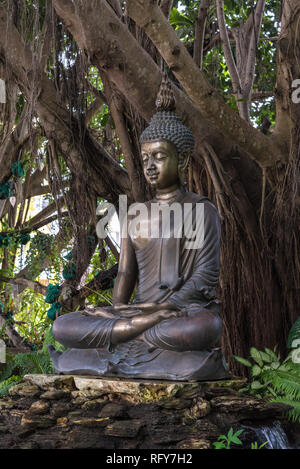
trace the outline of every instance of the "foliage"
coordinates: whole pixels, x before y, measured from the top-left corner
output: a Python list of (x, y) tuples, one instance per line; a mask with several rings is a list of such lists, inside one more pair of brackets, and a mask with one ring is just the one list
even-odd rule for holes
[(42, 233), (38, 232), (31, 240), (29, 249), (27, 253), (26, 261), (28, 265), (30, 278), (34, 279), (38, 274), (41, 270), (41, 266), (43, 262), (50, 254), (53, 248), (54, 244), (54, 236), (52, 235)]
[(42, 350), (44, 353), (48, 351), (48, 345), (53, 345), (57, 351), (58, 351), (62, 352), (66, 350), (66, 348), (58, 342), (55, 339), (53, 335), (52, 328), (52, 324), (46, 331), (44, 336)]
[(8, 358), (5, 370), (0, 375), (0, 397), (6, 394), (11, 386), (15, 384), (21, 380), (25, 374), (50, 374), (54, 373), (54, 369), (48, 350), (48, 345), (53, 345), (57, 350), (62, 352), (66, 349), (54, 339), (51, 325), (45, 333), (43, 343), (41, 350), (29, 353), (21, 353), (14, 355), (8, 355)]
[(2, 397), (7, 394), (10, 388), (11, 387), (19, 383), (22, 379), (22, 378), (23, 377), (14, 375), (9, 378), (2, 381), (0, 381), (0, 397)]
[(54, 372), (53, 366), (50, 357), (49, 353), (42, 350), (34, 352), (21, 353), (8, 357), (6, 368), (0, 376), (0, 381), (1, 383), (5, 381), (12, 376), (16, 375), (22, 378), (25, 374), (50, 374)]
[(2, 247), (17, 246), (18, 244), (25, 245), (30, 241), (30, 235), (24, 233), (20, 233), (14, 234), (16, 233), (12, 232), (5, 235), (0, 235), (0, 248)]
[(256, 440), (255, 442), (251, 443), (251, 449), (262, 449), (264, 447), (268, 444), (268, 441), (267, 441), (263, 443), (258, 446), (258, 444)]
[[(272, 38), (279, 36), (280, 0), (272, 0), (268, 2), (261, 30), (261, 36), (266, 38), (258, 43), (257, 52), (257, 66), (253, 91), (271, 92), (275, 89), (276, 77), (276, 43)], [(209, 44), (214, 40), (218, 32), (215, 3), (212, 1), (208, 14), (204, 42), (203, 70), (209, 80), (220, 93), (231, 107), (236, 110), (236, 104), (233, 96), (231, 78), (224, 57), (223, 49), (220, 45), (210, 48)], [(180, 37), (186, 43), (188, 50), (193, 50), (195, 37), (194, 27), (200, 2), (194, 1), (185, 1), (171, 11), (169, 21)], [(254, 2), (246, 1), (225, 0), (224, 9), (228, 29), (239, 27), (241, 23), (246, 21), (251, 13)], [(256, 126), (260, 126), (264, 117), (268, 118), (273, 126), (275, 122), (275, 103), (272, 96), (261, 101), (253, 101), (250, 112), (252, 121)], [(234, 43), (232, 44), (234, 55), (235, 51)]]
[[(213, 443), (213, 445), (217, 450), (224, 449), (232, 449), (231, 444), (239, 445), (243, 445), (243, 443), (239, 438), (239, 436), (243, 433), (244, 429), (237, 430), (234, 434), (232, 426), (228, 431), (227, 435), (221, 435), (219, 436), (217, 441)], [(267, 445), (269, 441), (266, 441), (258, 446), (258, 445), (257, 441), (251, 443), (251, 449), (261, 449)]]
[(194, 23), (193, 23), (192, 19), (185, 15), (181, 13), (175, 8), (173, 8), (170, 13), (169, 20), (170, 24), (177, 30), (183, 27), (192, 27)]
[(293, 422), (299, 422), (300, 420), (300, 401), (298, 400), (290, 399), (287, 397), (278, 397), (275, 399), (271, 399), (274, 401), (285, 404), (288, 406), (292, 407), (292, 409), (288, 411), (287, 415), (289, 419)]
[[(104, 246), (101, 248), (97, 247), (91, 259), (87, 277), (86, 278), (87, 283), (95, 277), (100, 271), (104, 271), (108, 270), (116, 264), (116, 260), (111, 250)], [(95, 291), (91, 290), (90, 294), (87, 299), (88, 303), (97, 306), (104, 303), (108, 305), (112, 305), (112, 289), (101, 291)]]
[(269, 397), (272, 401), (279, 402), (284, 402), (293, 408), (286, 413), (292, 421), (300, 420), (300, 364), (293, 362), (290, 355), (281, 363), (280, 356), (276, 351), (276, 347), (272, 350), (265, 348), (263, 352), (251, 347), (250, 352), (251, 361), (241, 357), (233, 356), (237, 361), (250, 369), (251, 379), (247, 387), (243, 388), (240, 392), (246, 392), (255, 395), (260, 398), (265, 397)]
[(231, 449), (230, 446), (232, 443), (238, 445), (242, 445), (242, 441), (238, 438), (240, 434), (244, 431), (242, 429), (235, 432), (234, 434), (232, 426), (228, 431), (227, 435), (220, 435), (218, 438), (217, 442), (212, 443), (214, 444), (215, 449)]
[(49, 306), (45, 302), (43, 295), (40, 294), (31, 289), (27, 288), (18, 296), (19, 304), (15, 305), (15, 307), (19, 312), (14, 317), (16, 330), (28, 343), (33, 344), (37, 347), (40, 347), (43, 343), (44, 334), (49, 327), (49, 320), (47, 319), (46, 312)]
[(11, 318), (7, 318), (4, 323), (0, 329), (0, 339), (3, 339), (5, 337), (5, 333), (7, 326), (8, 325), (12, 323), (12, 319)]
[(40, 374), (46, 374), (53, 373), (53, 366), (49, 354), (42, 350), (38, 350), (40, 351), (33, 352), (16, 354), (13, 359), (14, 367), (20, 370), (20, 375), (39, 373)]

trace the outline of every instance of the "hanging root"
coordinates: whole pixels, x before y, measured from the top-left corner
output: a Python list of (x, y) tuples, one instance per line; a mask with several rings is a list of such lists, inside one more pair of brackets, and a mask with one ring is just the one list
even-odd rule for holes
[[(230, 182), (232, 174), (224, 170), (222, 164), (211, 146), (205, 143), (200, 150), (205, 168), (200, 170), (201, 178), (196, 176), (196, 165), (202, 164), (200, 159), (193, 163), (194, 182), (198, 193), (205, 194), (211, 192), (210, 197), (217, 207), (222, 220), (220, 291), (223, 307), (222, 315), (224, 324), (222, 341), (224, 350), (232, 371), (241, 374), (245, 374), (246, 370), (240, 367), (232, 358), (232, 354), (242, 356), (248, 356), (250, 347), (254, 346), (258, 348), (273, 347), (278, 344), (281, 351), (284, 351), (285, 337), (287, 331), (284, 305), (286, 296), (281, 296), (280, 286), (277, 275), (274, 275), (274, 252), (271, 246), (267, 244), (265, 233), (270, 237), (270, 227), (264, 219), (264, 202), (267, 188), (265, 174), (263, 186), (262, 203), (255, 224), (250, 220), (247, 208), (248, 199), (243, 197), (243, 193), (236, 194)], [(285, 252), (286, 260), (291, 253)]]

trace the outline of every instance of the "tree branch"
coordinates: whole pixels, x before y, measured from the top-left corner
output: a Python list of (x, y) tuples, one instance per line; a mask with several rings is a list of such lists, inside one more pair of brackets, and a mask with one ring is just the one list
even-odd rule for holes
[(34, 290), (34, 291), (43, 295), (45, 295), (47, 291), (47, 287), (43, 285), (36, 281), (31, 280), (24, 278), (10, 278), (4, 277), (0, 275), (0, 281), (2, 282), (11, 284), (16, 285), (20, 285), (24, 288), (30, 288)]
[(228, 106), (218, 94), (198, 68), (189, 54), (178, 38), (176, 33), (166, 20), (157, 5), (149, 0), (142, 2), (135, 0), (128, 0), (128, 14), (143, 28), (155, 45), (189, 96), (198, 106), (205, 117), (214, 124), (217, 129), (243, 149), (263, 167), (272, 166), (276, 160), (284, 160), (286, 156), (282, 142), (264, 135), (250, 125)]
[[(0, 175), (0, 183), (6, 180), (11, 174), (11, 164), (17, 160), (18, 155), (20, 151), (28, 142), (30, 138), (30, 133), (27, 116), (29, 112), (28, 104), (25, 104), (24, 108), (20, 117), (16, 125), (14, 121), (11, 124), (12, 128), (5, 137), (3, 141), (1, 142), (0, 159), (1, 174)], [(34, 138), (34, 132), (32, 132), (31, 142)]]
[(87, 110), (85, 116), (85, 125), (88, 126), (97, 112), (101, 109), (104, 104), (103, 100), (101, 99), (97, 96), (93, 102)]
[(139, 181), (139, 174), (137, 170), (135, 156), (133, 153), (128, 131), (126, 127), (123, 111), (123, 103), (121, 98), (118, 94), (116, 89), (112, 89), (106, 74), (102, 72), (102, 77), (106, 95), (109, 102), (109, 106), (116, 129), (121, 145), (124, 157), (126, 169), (127, 169), (132, 189), (133, 197), (135, 201), (144, 201), (144, 194)]
[(253, 16), (253, 25), (251, 35), (250, 43), (248, 53), (246, 69), (246, 77), (248, 77), (248, 81), (245, 85), (245, 90), (247, 95), (251, 96), (251, 92), (252, 90), (255, 72), (256, 60), (257, 45), (264, 13), (265, 6), (266, 0), (258, 0)]
[(198, 11), (195, 27), (194, 51), (193, 57), (195, 62), (202, 71), (203, 51), (205, 32), (205, 28), (210, 4), (210, 0), (201, 0)]
[(218, 20), (221, 38), (223, 45), (224, 54), (231, 78), (237, 106), (241, 117), (250, 123), (250, 116), (251, 96), (255, 73), (257, 44), (264, 12), (265, 0), (258, 0), (256, 7), (249, 16), (246, 22), (235, 28), (230, 32), (235, 39), (236, 51), (236, 63), (233, 57), (228, 33), (226, 28), (224, 10), (224, 0), (216, 0)]
[(300, 32), (299, 23), (300, 25), (300, 6), (298, 0), (283, 0), (282, 7), (281, 30), (278, 42), (277, 74), (275, 91), (276, 105), (276, 125), (274, 133), (284, 139), (289, 140), (294, 131), (298, 132), (300, 117), (300, 107), (298, 102), (294, 102), (292, 94), (298, 87), (293, 89), (293, 81), (300, 78), (300, 59), (299, 54)]
[(74, 311), (77, 306), (81, 304), (83, 300), (93, 293), (99, 291), (108, 289), (113, 288), (113, 280), (116, 276), (118, 271), (118, 263), (108, 270), (103, 272), (99, 272), (89, 283), (85, 285), (69, 300), (63, 303), (63, 308), (69, 311)]
[[(161, 71), (150, 56), (141, 46), (130, 32), (127, 26), (123, 24), (104, 0), (97, 0), (101, 10), (101, 15), (97, 14), (98, 8), (93, 2), (89, 3), (89, 8), (86, 8), (86, 2), (79, 0), (54, 0), (54, 6), (57, 13), (73, 36), (79, 47), (87, 53), (92, 63), (98, 67), (100, 74), (104, 70), (109, 79), (142, 117), (149, 122), (155, 111), (155, 100), (162, 77)], [(229, 154), (232, 144), (229, 140), (225, 141), (223, 136), (203, 115), (195, 104), (175, 85), (173, 89), (175, 95), (177, 112), (190, 127), (199, 140), (207, 139), (214, 143), (214, 148), (224, 156)]]
[(217, 14), (221, 40), (223, 45), (223, 49), (226, 61), (228, 67), (232, 82), (234, 94), (237, 96), (241, 96), (241, 83), (239, 75), (233, 55), (230, 43), (225, 21), (224, 6), (224, 0), (216, 0)]
[[(84, 141), (80, 141), (78, 129), (79, 123), (74, 119), (70, 119), (70, 114), (60, 101), (53, 82), (40, 70), (34, 70), (38, 66), (28, 45), (27, 47), (4, 7), (0, 5), (0, 54), (12, 71), (17, 82), (26, 99), (34, 102), (36, 111), (48, 138), (53, 138), (56, 142), (71, 171), (76, 174), (84, 173), (83, 163), (87, 160), (89, 168), (89, 174), (88, 183), (96, 193), (114, 202), (120, 193), (130, 193), (130, 188), (127, 173), (105, 150), (98, 141), (94, 139), (87, 129), (84, 134)], [(33, 82), (35, 77), (39, 77), (38, 83)], [(83, 158), (83, 152), (87, 152), (87, 158)], [(34, 99), (32, 98), (33, 86), (35, 91)]]
[(160, 7), (163, 13), (166, 18), (169, 18), (171, 10), (172, 10), (173, 4), (174, 3), (173, 0), (161, 0), (160, 5)]

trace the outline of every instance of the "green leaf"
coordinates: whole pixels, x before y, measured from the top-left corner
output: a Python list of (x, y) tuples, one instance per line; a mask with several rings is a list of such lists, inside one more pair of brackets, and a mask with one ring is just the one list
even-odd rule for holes
[(266, 347), (265, 348), (265, 354), (266, 352), (273, 361), (278, 361), (278, 358), (276, 354), (270, 349)]
[(280, 367), (280, 363), (278, 362), (275, 362), (271, 363), (271, 368), (275, 370), (279, 368)]
[(261, 449), (268, 444), (268, 441), (266, 441), (260, 445), (258, 449)]
[(261, 389), (265, 386), (258, 381), (256, 380), (252, 382), (251, 385), (251, 389), (256, 390)]
[(215, 448), (215, 449), (219, 450), (217, 449), (224, 449), (225, 447), (224, 443), (222, 442), (214, 442), (213, 444)]
[[(271, 357), (265, 352), (264, 351), (260, 351), (260, 355), (263, 361), (267, 363), (271, 363), (273, 361)], [(277, 362), (277, 357), (276, 360)]]
[(250, 354), (254, 361), (261, 367), (263, 366), (263, 361), (260, 352), (255, 347), (251, 347), (250, 350)]
[(250, 361), (242, 357), (237, 356), (233, 355), (233, 358), (238, 362), (242, 364), (247, 367), (252, 367), (252, 365)]
[(193, 26), (193, 21), (189, 18), (186, 16), (182, 14), (175, 8), (174, 7), (171, 11), (169, 18), (169, 21), (171, 25), (177, 29), (181, 27), (188, 27)]
[(231, 442), (235, 444), (241, 445), (243, 444), (241, 440), (237, 437), (234, 435), (233, 435), (231, 439)]
[(260, 375), (262, 371), (262, 370), (258, 365), (254, 365), (251, 370), (251, 373), (253, 377), (256, 377)]

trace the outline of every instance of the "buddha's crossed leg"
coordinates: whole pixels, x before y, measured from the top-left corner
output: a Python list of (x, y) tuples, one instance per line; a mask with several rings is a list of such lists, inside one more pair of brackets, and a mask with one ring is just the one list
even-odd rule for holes
[(165, 320), (145, 331), (142, 336), (143, 340), (153, 347), (167, 350), (180, 351), (195, 351), (211, 349), (217, 345), (222, 333), (222, 322), (218, 313), (205, 309), (200, 309), (199, 306), (194, 306), (186, 311), (185, 317), (177, 317)]
[(118, 313), (112, 314), (113, 308), (102, 309), (98, 308), (98, 312), (95, 315), (84, 311), (69, 313), (59, 317), (54, 321), (53, 328), (53, 333), (55, 340), (67, 347), (72, 348), (104, 348), (108, 350), (120, 343), (126, 342), (134, 339), (141, 335), (144, 331), (169, 318), (174, 318), (184, 314), (179, 310), (159, 310), (149, 314), (138, 314), (129, 318), (120, 317)]
[(145, 316), (141, 314), (129, 319), (117, 316), (113, 317), (104, 317), (77, 312), (68, 314), (57, 318), (53, 325), (53, 334), (56, 340), (67, 347), (82, 348), (104, 348), (108, 350), (120, 343), (132, 340), (137, 338), (144, 341), (154, 348), (178, 351), (206, 350), (215, 346), (220, 338), (222, 329), (222, 323), (219, 314), (205, 309), (201, 309), (196, 305), (185, 311), (160, 310)]

